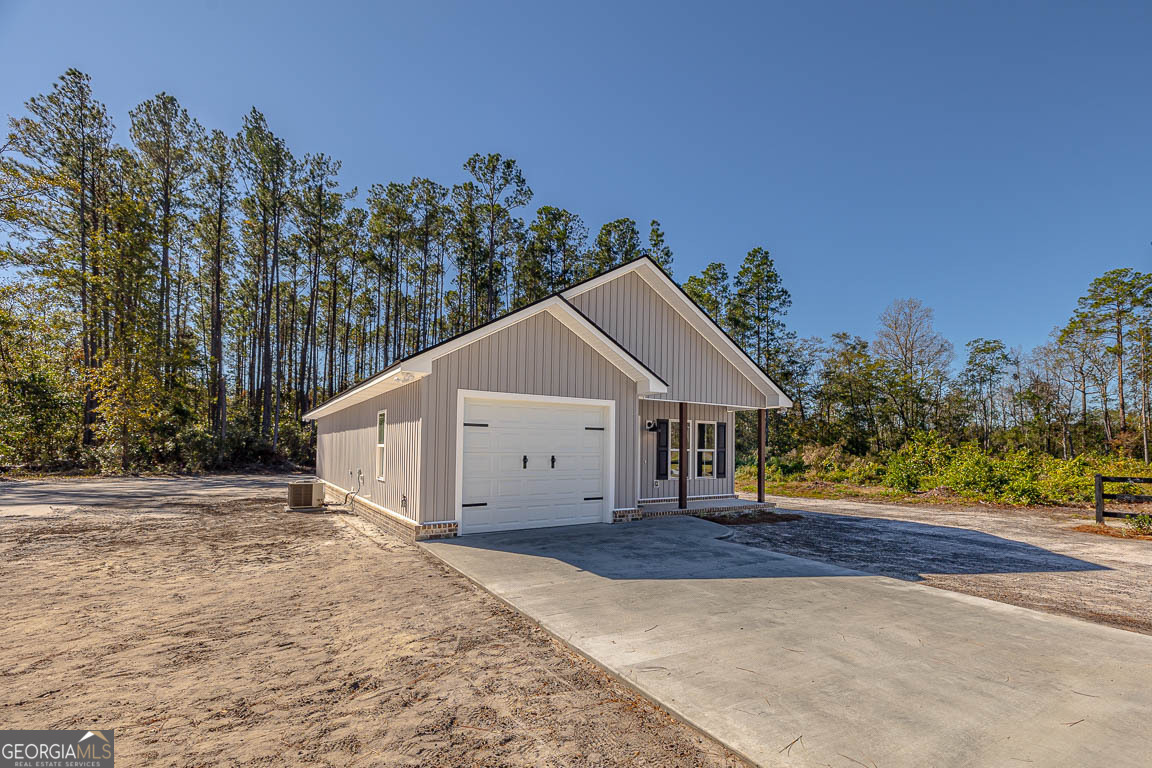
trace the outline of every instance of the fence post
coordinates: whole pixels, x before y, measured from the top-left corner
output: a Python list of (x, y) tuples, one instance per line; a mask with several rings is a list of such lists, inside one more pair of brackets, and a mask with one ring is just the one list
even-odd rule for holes
[(1102, 474), (1095, 474), (1094, 479), (1095, 501), (1096, 522), (1099, 524), (1104, 522), (1104, 507)]

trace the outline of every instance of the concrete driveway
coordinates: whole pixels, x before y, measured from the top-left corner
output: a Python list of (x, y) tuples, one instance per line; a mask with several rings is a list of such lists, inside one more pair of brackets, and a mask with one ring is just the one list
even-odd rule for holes
[[(621, 525), (592, 525), (483, 535), (423, 544), (425, 548), (663, 706), (753, 761), (765, 765), (905, 767), (949, 766), (1146, 766), (1149, 762), (1148, 714), (1152, 711), (1152, 637), (954, 593), (726, 541), (728, 528), (693, 518), (668, 518)], [(1095, 564), (1060, 555), (1066, 568), (1097, 568)]]

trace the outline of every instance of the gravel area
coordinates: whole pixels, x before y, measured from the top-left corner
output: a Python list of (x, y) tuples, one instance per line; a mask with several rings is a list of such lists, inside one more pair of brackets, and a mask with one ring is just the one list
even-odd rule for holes
[(1068, 615), (1152, 635), (1152, 542), (1104, 536), (1073, 530), (1087, 521), (1083, 511), (1046, 508), (1007, 509), (977, 506), (916, 507), (836, 500), (804, 499), (772, 496), (780, 512), (799, 512), (802, 520), (732, 527), (734, 541), (799, 556), (1035, 609)]
[[(528, 621), (415, 547), (391, 540), (360, 519), (346, 515), (285, 513), (279, 492), (274, 499), (235, 501), (204, 499), (168, 503), (120, 504), (74, 509), (38, 497), (0, 516), (0, 599), (4, 605), (5, 631), (0, 638), (0, 717), (8, 728), (116, 728), (117, 765), (130, 766), (738, 766), (741, 760), (617, 683)], [(228, 495), (215, 483), (211, 494)]]

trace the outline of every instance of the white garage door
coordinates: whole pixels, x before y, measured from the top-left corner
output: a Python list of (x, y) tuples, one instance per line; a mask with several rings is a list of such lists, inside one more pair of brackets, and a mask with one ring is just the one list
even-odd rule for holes
[(603, 522), (607, 503), (606, 474), (606, 443), (610, 433), (607, 407), (542, 402), (472, 399), (464, 400), (462, 435), (461, 513), (460, 533), (471, 533)]

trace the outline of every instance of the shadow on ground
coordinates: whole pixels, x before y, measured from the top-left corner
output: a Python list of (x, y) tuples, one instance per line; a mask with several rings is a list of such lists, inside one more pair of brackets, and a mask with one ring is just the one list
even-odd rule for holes
[(804, 511), (800, 521), (770, 525), (734, 526), (732, 540), (750, 546), (818, 560), (861, 571), (880, 574), (910, 581), (920, 581), (922, 574), (971, 574), (1108, 571), (1108, 567), (1058, 553), (1030, 544), (969, 529), (905, 521)]
[[(442, 543), (446, 545), (553, 559), (609, 579), (706, 579), (858, 576), (865, 571), (917, 582), (921, 573), (949, 573), (958, 574), (1109, 570), (1104, 566), (1049, 551), (1036, 546), (970, 530), (906, 522), (805, 512), (799, 521), (726, 527), (693, 518), (666, 518), (619, 525), (602, 524), (526, 530), (468, 536)], [(685, 537), (690, 530), (698, 536)]]

